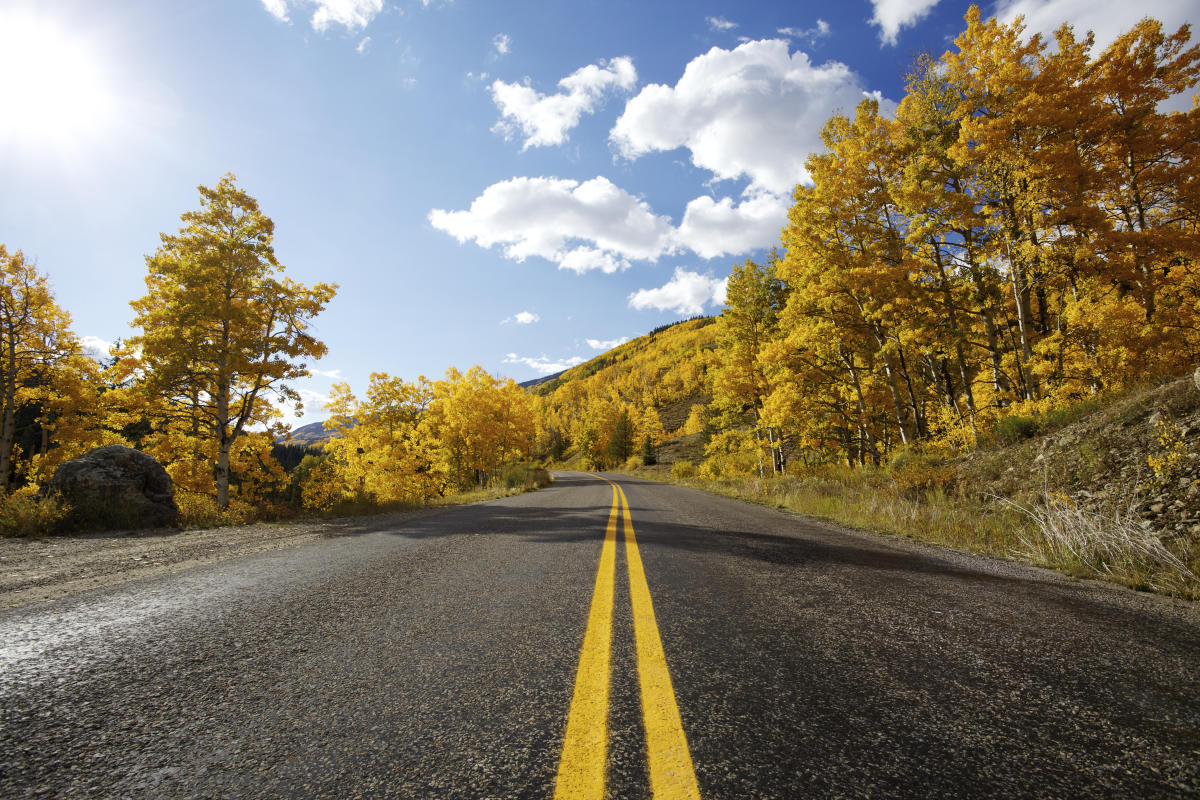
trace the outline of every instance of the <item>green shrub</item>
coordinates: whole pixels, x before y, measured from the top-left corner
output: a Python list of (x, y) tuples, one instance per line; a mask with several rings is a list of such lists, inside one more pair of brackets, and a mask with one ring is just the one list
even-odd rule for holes
[(1012, 444), (1024, 439), (1032, 438), (1038, 431), (1038, 421), (1031, 417), (1017, 416), (1003, 417), (996, 423), (995, 432), (1000, 441), (1006, 444)]
[(548, 471), (537, 465), (525, 463), (507, 465), (502, 472), (501, 480), (505, 489), (524, 489), (529, 490), (543, 487), (549, 485), (551, 481)]

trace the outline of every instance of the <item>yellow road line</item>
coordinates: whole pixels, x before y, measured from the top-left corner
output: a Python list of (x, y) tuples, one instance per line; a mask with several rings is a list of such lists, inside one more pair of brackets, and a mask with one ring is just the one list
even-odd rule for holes
[(618, 488), (614, 485), (613, 500), (600, 559), (575, 685), (557, 777), (555, 800), (582, 800), (589, 797), (599, 800), (604, 796), (607, 748), (607, 720), (610, 684), (610, 661), (616, 549), (616, 533), (619, 514)]
[(700, 796), (693, 765), (681, 721), (641, 559), (637, 546), (628, 503), (623, 490), (614, 484), (623, 506), (625, 541), (644, 724), (646, 735), (652, 797), (656, 800), (699, 800)]

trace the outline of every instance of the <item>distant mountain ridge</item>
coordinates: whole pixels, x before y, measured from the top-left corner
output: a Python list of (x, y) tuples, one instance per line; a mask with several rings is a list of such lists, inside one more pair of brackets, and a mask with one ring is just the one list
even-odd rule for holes
[(324, 422), (314, 422), (292, 430), (289, 435), (277, 438), (276, 442), (280, 444), (288, 444), (304, 446), (312, 446), (322, 444), (333, 436), (324, 428)]
[[(659, 335), (675, 327), (692, 323), (697, 330), (704, 328), (715, 322), (716, 316), (695, 316), (659, 326), (642, 336), (632, 339), (598, 355), (583, 363), (549, 375), (542, 376), (518, 383), (521, 388), (538, 395), (550, 395), (562, 384), (575, 380), (581, 380), (613, 367), (614, 379), (624, 371), (620, 365), (632, 365), (631, 359), (636, 360), (647, 355), (663, 355), (662, 344), (657, 342)], [(294, 429), (289, 436), (277, 438), (277, 443), (307, 446), (321, 445), (332, 437), (321, 422), (315, 422)], [(707, 400), (701, 396), (688, 396), (685, 403), (675, 403), (676, 408), (666, 411), (668, 421), (678, 424), (681, 420), (675, 418), (681, 413), (685, 415), (692, 403)], [(709, 340), (705, 346), (712, 347)]]

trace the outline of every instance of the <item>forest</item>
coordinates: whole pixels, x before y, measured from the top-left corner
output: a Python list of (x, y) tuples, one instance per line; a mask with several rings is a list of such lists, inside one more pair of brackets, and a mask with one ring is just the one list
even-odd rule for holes
[(972, 11), (951, 52), (916, 60), (895, 114), (883, 114), (877, 99), (865, 99), (851, 116), (835, 116), (823, 128), (825, 151), (807, 160), (812, 184), (798, 186), (778, 248), (762, 261), (735, 265), (728, 279), (726, 307), (715, 322), (710, 349), (679, 342), (669, 359), (629, 371), (628, 380), (584, 380), (562, 385), (542, 401), (547, 437), (566, 436), (594, 467), (614, 464), (602, 435), (622, 413), (633, 420), (638, 438), (664, 439), (657, 411), (687, 395), (700, 404), (673, 435), (708, 427), (705, 474), (781, 474), (813, 464), (879, 465), (906, 448), (961, 453), (988, 439), (1035, 426), (1037, 418), (1165, 376), (1189, 373), (1200, 361), (1200, 172), (1200, 110), (1163, 112), (1165, 102), (1195, 91), (1200, 73), (1200, 48), (1188, 46), (1188, 28), (1170, 34), (1148, 18), (1099, 53), (1065, 26), (1051, 43)]

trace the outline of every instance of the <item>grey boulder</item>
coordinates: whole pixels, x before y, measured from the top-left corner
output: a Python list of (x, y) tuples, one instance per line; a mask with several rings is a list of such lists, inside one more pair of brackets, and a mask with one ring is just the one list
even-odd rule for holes
[(72, 516), (77, 523), (107, 527), (157, 527), (173, 524), (179, 512), (174, 500), (172, 482), (164, 468), (151, 455), (120, 445), (108, 445), (94, 450), (60, 465), (42, 492), (60, 495), (72, 508)]

